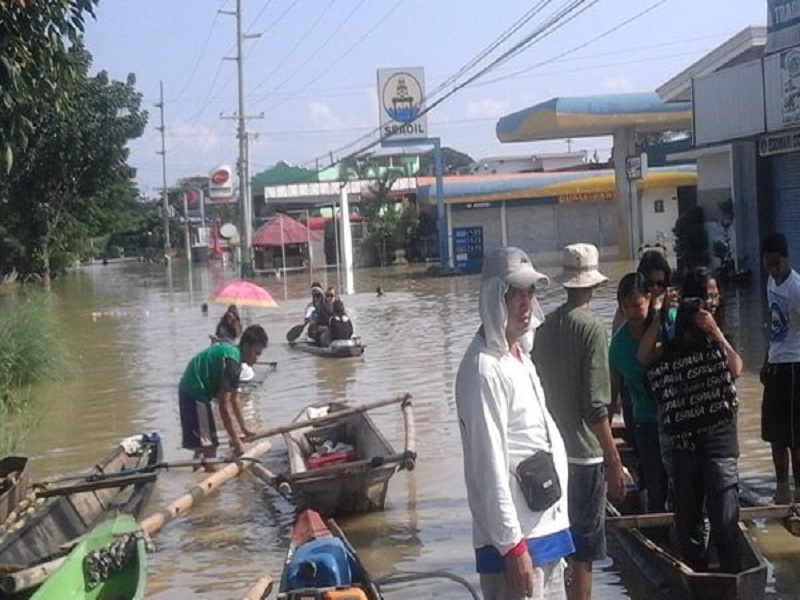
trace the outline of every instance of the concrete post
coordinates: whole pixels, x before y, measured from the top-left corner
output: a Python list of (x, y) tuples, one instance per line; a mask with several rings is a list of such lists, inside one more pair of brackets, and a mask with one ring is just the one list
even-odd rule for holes
[(341, 234), (341, 244), (343, 257), (345, 281), (344, 293), (351, 296), (354, 292), (353, 257), (352, 236), (349, 215), (348, 185), (345, 182), (340, 188)]
[(635, 260), (640, 242), (638, 212), (638, 199), (635, 182), (629, 181), (626, 166), (626, 158), (635, 154), (635, 133), (631, 127), (614, 130), (613, 137), (614, 143), (613, 154), (617, 203), (618, 223), (619, 227), (618, 234), (619, 258), (623, 260)]

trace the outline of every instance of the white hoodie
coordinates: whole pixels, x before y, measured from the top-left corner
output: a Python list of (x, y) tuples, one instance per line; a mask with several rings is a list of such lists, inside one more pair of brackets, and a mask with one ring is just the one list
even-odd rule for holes
[[(508, 286), (499, 278), (489, 278), (482, 282), (479, 303), (484, 335), (476, 335), (462, 359), (456, 379), (455, 394), (462, 441), (468, 501), (473, 519), (473, 544), (475, 549), (492, 544), (503, 556), (521, 540), (545, 536), (568, 528), (567, 497), (568, 469), (566, 451), (557, 427), (546, 408), (543, 391), (535, 367), (524, 351), (521, 362), (510, 353), (505, 335), (507, 316), (505, 297)], [(536, 451), (551, 449), (562, 490), (561, 499), (544, 512), (533, 512), (528, 508), (514, 474), (517, 465)], [(534, 300), (533, 328), (541, 323), (541, 310)]]

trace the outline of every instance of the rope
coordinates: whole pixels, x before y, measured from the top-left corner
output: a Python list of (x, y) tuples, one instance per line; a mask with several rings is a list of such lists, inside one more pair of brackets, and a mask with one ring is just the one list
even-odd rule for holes
[(86, 555), (83, 562), (84, 574), (87, 588), (91, 590), (117, 573), (121, 572), (133, 563), (137, 554), (138, 541), (143, 540), (147, 552), (153, 552), (155, 548), (149, 535), (141, 529), (120, 536), (109, 544)]
[(480, 600), (480, 597), (475, 589), (465, 578), (443, 571), (433, 571), (431, 572), (402, 572), (379, 579), (375, 582), (380, 586), (413, 582), (428, 579), (442, 578), (454, 581), (465, 587), (469, 592), (473, 600)]

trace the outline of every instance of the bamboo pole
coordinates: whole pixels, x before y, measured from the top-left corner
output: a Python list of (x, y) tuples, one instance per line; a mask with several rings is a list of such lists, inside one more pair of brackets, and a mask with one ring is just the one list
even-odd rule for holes
[[(264, 441), (254, 446), (243, 454), (239, 462), (232, 462), (191, 488), (184, 494), (163, 509), (151, 515), (139, 523), (141, 529), (149, 534), (155, 533), (167, 523), (184, 514), (193, 506), (195, 502), (209, 495), (217, 489), (224, 483), (232, 479), (251, 466), (253, 462), (272, 448), (270, 442)], [(18, 571), (3, 576), (0, 580), (0, 590), (6, 593), (16, 593), (39, 585), (49, 577), (67, 558), (61, 557), (31, 568)]]
[(271, 449), (271, 444), (265, 441), (258, 444), (243, 454), (241, 461), (229, 464), (191, 488), (183, 495), (161, 510), (151, 515), (140, 522), (140, 529), (151, 535), (160, 529), (167, 523), (182, 515), (190, 509), (196, 501), (206, 497), (217, 489), (224, 483), (234, 478), (252, 465), (252, 461), (258, 458)]
[[(605, 522), (607, 526), (623, 529), (658, 527), (672, 525), (674, 518), (674, 513), (649, 513), (645, 514), (613, 516), (607, 516)], [(739, 512), (739, 521), (745, 521), (760, 519), (797, 519), (798, 506), (790, 504), (785, 505), (770, 505), (741, 508)]]
[(407, 401), (411, 398), (410, 394), (406, 393), (390, 399), (378, 401), (333, 412), (326, 415), (264, 430), (256, 433), (245, 441), (252, 441), (284, 433), (305, 427), (313, 426), (369, 410)]
[(257, 582), (250, 588), (242, 599), (243, 600), (262, 600), (268, 597), (272, 589), (274, 581), (270, 575), (265, 575), (257, 580)]

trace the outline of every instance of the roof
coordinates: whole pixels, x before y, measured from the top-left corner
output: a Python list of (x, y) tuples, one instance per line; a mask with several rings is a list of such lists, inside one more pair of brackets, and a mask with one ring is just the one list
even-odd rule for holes
[(653, 92), (579, 97), (558, 97), (502, 117), (496, 125), (496, 135), (501, 142), (519, 142), (572, 137), (587, 137), (612, 135), (615, 129), (631, 127), (638, 132), (654, 132), (691, 127), (691, 104), (687, 102), (665, 103)]
[(750, 26), (738, 33), (657, 88), (656, 92), (660, 98), (666, 102), (685, 101), (691, 100), (692, 79), (712, 73), (719, 70), (761, 58), (763, 55), (767, 37), (767, 28)]
[[(320, 216), (311, 216), (308, 220), (308, 227), (313, 231), (323, 230), (328, 222), (332, 221), (332, 217)], [(358, 213), (351, 213), (349, 218), (350, 222), (359, 222), (363, 221), (362, 215)]]
[[(545, 198), (560, 202), (587, 201), (602, 195), (610, 200), (616, 193), (614, 170), (601, 170), (474, 176), (445, 177), (443, 188), (445, 203), (452, 204)], [(697, 181), (697, 174), (695, 165), (684, 165), (672, 167), (649, 169), (646, 177), (637, 182), (637, 187), (641, 189), (694, 185)], [(419, 178), (419, 198), (433, 200), (435, 196), (435, 181), (432, 177)]]
[(318, 233), (311, 231), (303, 224), (282, 213), (277, 213), (269, 219), (254, 232), (252, 246), (271, 247), (279, 247), (283, 244), (292, 244), (307, 243), (309, 240), (314, 241), (320, 241), (321, 237)]

